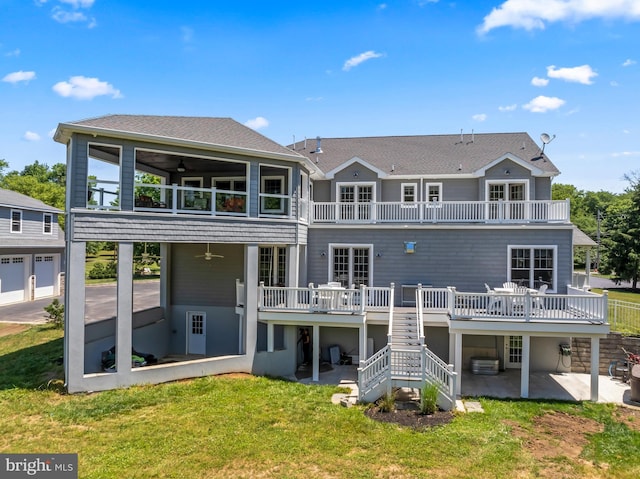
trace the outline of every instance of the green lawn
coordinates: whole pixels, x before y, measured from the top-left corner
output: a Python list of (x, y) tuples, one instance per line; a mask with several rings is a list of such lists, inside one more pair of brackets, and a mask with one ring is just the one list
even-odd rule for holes
[[(214, 478), (221, 477), (272, 478), (517, 478), (540, 477), (569, 478), (578, 477), (637, 478), (640, 473), (640, 414), (627, 419), (611, 404), (481, 400), (485, 413), (460, 414), (449, 424), (420, 432), (373, 421), (363, 414), (364, 406), (346, 408), (331, 404), (330, 397), (338, 388), (327, 386), (309, 386), (272, 378), (229, 375), (91, 394), (65, 395), (60, 390), (62, 340), (60, 331), (43, 325), (0, 339), (0, 453), (78, 453), (80, 478)], [(538, 422), (545, 417), (569, 420), (572, 426), (549, 436)]]

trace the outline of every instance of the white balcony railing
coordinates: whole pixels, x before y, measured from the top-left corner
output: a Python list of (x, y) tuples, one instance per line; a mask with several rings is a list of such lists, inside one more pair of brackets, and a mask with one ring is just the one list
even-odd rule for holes
[(312, 204), (312, 223), (430, 223), (530, 223), (569, 222), (569, 200), (558, 201), (545, 200), (533, 201), (455, 201), (407, 203), (401, 202), (340, 203), (328, 202), (316, 202)]

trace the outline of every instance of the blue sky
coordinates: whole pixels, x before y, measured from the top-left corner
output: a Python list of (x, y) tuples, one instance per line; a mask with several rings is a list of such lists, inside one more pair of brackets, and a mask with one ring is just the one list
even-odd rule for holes
[(17, 171), (37, 160), (50, 165), (65, 161), (65, 148), (50, 139), (58, 123), (115, 113), (231, 117), (282, 144), (307, 138), (395, 135), (479, 133), (526, 131), (537, 141), (543, 131), (556, 138), (544, 149), (562, 172), (556, 181), (587, 190), (621, 192), (628, 184), (622, 176), (640, 169), (640, 0), (481, 0), (472, 2), (435, 0), (361, 1), (241, 1), (0, 0), (0, 102), (1, 106), (0, 157)]

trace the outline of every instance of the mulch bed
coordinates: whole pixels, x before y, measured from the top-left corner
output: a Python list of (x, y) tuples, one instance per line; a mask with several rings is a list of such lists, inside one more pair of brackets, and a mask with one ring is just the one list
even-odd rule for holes
[(375, 406), (365, 410), (365, 415), (372, 419), (377, 421), (396, 424), (400, 426), (416, 429), (421, 429), (444, 425), (449, 423), (454, 419), (454, 414), (450, 411), (437, 411), (433, 414), (429, 415), (422, 415), (419, 410), (413, 409), (397, 409), (392, 412), (382, 412), (379, 407)]

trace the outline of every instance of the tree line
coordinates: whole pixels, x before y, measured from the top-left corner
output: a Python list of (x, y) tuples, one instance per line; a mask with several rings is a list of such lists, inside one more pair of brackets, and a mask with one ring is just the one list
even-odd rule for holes
[[(631, 281), (633, 290), (637, 289), (640, 272), (640, 172), (633, 172), (626, 176), (628, 186), (624, 192), (619, 194), (602, 191), (595, 192), (580, 190), (573, 185), (558, 183), (552, 185), (552, 199), (558, 200), (570, 199), (571, 222), (597, 242), (595, 254), (591, 253), (593, 268), (604, 274), (611, 274), (616, 281)], [(7, 171), (9, 164), (0, 158), (0, 188), (11, 190), (36, 198), (51, 206), (65, 210), (66, 164), (56, 163), (51, 167), (37, 161), (24, 167), (23, 171)], [(585, 252), (577, 250), (573, 261), (579, 266), (585, 266)], [(64, 218), (59, 218), (59, 223), (64, 229)], [(144, 182), (152, 182), (149, 178)]]

